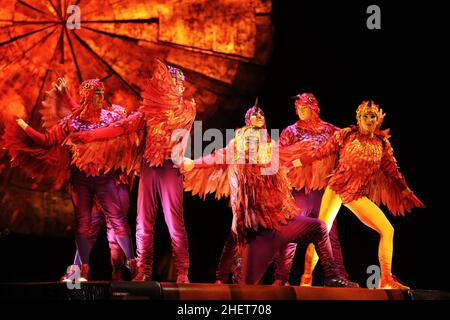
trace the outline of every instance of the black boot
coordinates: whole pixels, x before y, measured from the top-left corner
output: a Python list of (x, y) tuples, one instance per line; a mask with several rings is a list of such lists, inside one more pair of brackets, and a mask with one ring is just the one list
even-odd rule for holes
[(324, 286), (329, 287), (341, 287), (354, 288), (358, 288), (360, 287), (358, 283), (353, 282), (345, 278), (338, 276), (334, 277), (325, 279), (324, 284)]

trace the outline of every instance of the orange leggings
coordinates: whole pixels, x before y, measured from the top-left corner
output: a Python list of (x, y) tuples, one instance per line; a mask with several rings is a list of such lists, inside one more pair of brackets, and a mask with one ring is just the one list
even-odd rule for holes
[[(380, 208), (365, 196), (359, 199), (344, 205), (352, 211), (360, 221), (380, 234), (380, 239), (379, 243), (378, 254), (382, 276), (389, 276), (391, 272), (393, 249), (393, 243), (394, 229)], [(340, 196), (333, 191), (330, 187), (327, 187), (322, 198), (319, 215), (319, 219), (323, 220), (326, 224), (329, 232), (340, 208), (342, 204)], [(306, 252), (305, 260), (304, 275), (311, 276), (316, 264), (318, 260), (314, 245), (310, 244)]]

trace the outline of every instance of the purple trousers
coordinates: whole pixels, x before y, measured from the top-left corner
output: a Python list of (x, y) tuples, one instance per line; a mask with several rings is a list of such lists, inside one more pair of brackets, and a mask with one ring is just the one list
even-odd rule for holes
[[(312, 191), (308, 193), (301, 191), (294, 190), (293, 195), (297, 205), (301, 210), (300, 215), (314, 218), (318, 218), (323, 191)], [(275, 270), (274, 279), (288, 282), (291, 268), (295, 254), (297, 243), (287, 243), (274, 257)], [(224, 246), (220, 259), (216, 273), (216, 279), (226, 282), (235, 260), (237, 252), (237, 244), (231, 233)], [(340, 242), (338, 235), (337, 220), (335, 220), (329, 234), (332, 249), (339, 275), (348, 279), (348, 274), (344, 266)]]
[[(297, 205), (301, 210), (301, 215), (314, 218), (318, 218), (322, 198), (324, 190), (315, 190), (308, 193), (301, 191), (294, 190), (293, 195)], [(280, 252), (275, 259), (275, 278), (285, 280), (283, 281), (288, 281), (293, 260), (297, 244), (295, 243), (290, 243), (283, 249)], [(334, 258), (337, 266), (338, 272), (341, 277), (348, 278), (348, 274), (344, 265), (341, 247), (338, 232), (337, 220), (335, 219), (329, 234)]]
[[(107, 237), (110, 250), (111, 263), (113, 270), (117, 271), (121, 268), (124, 263), (124, 255), (123, 251), (118, 243), (113, 229), (111, 223), (102, 211), (98, 205), (93, 208), (91, 220), (92, 221), (91, 230), (91, 240), (93, 244), (97, 239), (98, 235), (106, 223), (107, 233)], [(123, 213), (127, 214), (129, 207), (129, 196), (128, 187), (122, 184), (118, 186), (117, 185), (119, 197)], [(81, 260), (77, 249), (75, 256), (73, 264), (81, 265)]]
[(174, 260), (174, 262), (178, 275), (187, 275), (189, 266), (188, 239), (184, 224), (183, 197), (183, 176), (170, 160), (166, 160), (163, 166), (157, 167), (148, 165), (144, 159), (141, 169), (138, 196), (136, 236), (136, 241), (138, 257), (138, 267), (146, 274), (151, 276), (152, 272), (154, 245), (154, 228), (158, 207), (158, 198), (161, 202), (164, 216), (171, 238)]
[(234, 237), (232, 232), (230, 232), (229, 236), (228, 236), (223, 248), (217, 269), (216, 274), (216, 280), (220, 280), (225, 284), (228, 280), (230, 272), (235, 273), (235, 268), (232, 266), (237, 264), (237, 259), (239, 259), (238, 252), (238, 248), (237, 243)]
[(281, 226), (278, 230), (264, 230), (259, 232), (244, 245), (241, 253), (242, 257), (242, 271), (241, 281), (245, 284), (258, 284), (271, 263), (272, 263), (277, 253), (290, 243), (308, 242), (312, 242), (315, 246), (321, 262), (325, 278), (331, 278), (337, 276), (337, 271), (332, 252), (331, 245), (327, 230), (326, 224), (321, 220), (299, 215), (285, 225)]
[(99, 176), (86, 176), (84, 172), (80, 171), (75, 167), (71, 167), (71, 174), (72, 196), (76, 218), (76, 243), (81, 262), (84, 264), (89, 264), (89, 257), (92, 245), (92, 212), (94, 204), (94, 198), (96, 198), (99, 205), (106, 218), (110, 223), (111, 227), (120, 246), (124, 251), (128, 259), (134, 258), (132, 246), (131, 236), (126, 213), (123, 211), (118, 189), (116, 185), (115, 176), (114, 172)]

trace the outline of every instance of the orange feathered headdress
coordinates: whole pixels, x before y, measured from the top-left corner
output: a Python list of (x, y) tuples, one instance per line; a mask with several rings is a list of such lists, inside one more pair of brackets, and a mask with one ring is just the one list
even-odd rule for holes
[(374, 101), (370, 100), (368, 101), (363, 101), (358, 107), (356, 111), (357, 117), (358, 117), (363, 113), (373, 113), (378, 114), (379, 112), (379, 107)]

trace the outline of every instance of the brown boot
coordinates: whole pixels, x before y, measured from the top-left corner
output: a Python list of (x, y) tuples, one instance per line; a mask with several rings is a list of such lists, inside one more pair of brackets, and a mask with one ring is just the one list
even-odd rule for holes
[(143, 268), (138, 268), (136, 276), (133, 278), (132, 279), (133, 282), (145, 282), (150, 281), (152, 280), (151, 275), (148, 271)]
[(137, 261), (136, 259), (128, 259), (126, 262), (126, 267), (130, 270), (131, 276), (132, 280), (133, 279), (137, 276), (138, 272)]
[(382, 276), (380, 280), (380, 289), (394, 289), (409, 290), (411, 289), (407, 286), (401, 283), (399, 279), (394, 276), (394, 275), (391, 274), (387, 276)]
[(324, 279), (324, 286), (327, 287), (339, 287), (354, 288), (358, 288), (360, 287), (359, 284), (358, 284), (340, 276), (336, 276), (336, 277)]

